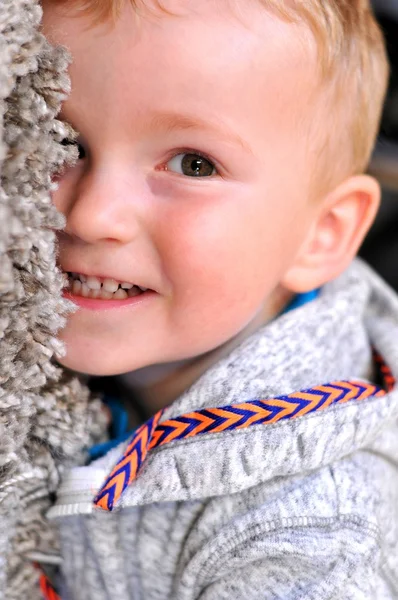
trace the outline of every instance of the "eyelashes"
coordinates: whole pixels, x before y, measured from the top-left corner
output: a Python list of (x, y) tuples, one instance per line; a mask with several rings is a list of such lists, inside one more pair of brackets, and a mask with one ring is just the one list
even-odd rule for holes
[[(175, 151), (174, 155), (169, 159), (162, 170), (176, 173), (185, 177), (202, 179), (213, 177), (218, 174), (218, 170), (212, 159), (199, 151), (191, 149), (185, 150)], [(66, 138), (60, 143), (64, 146), (76, 146), (78, 153), (78, 161), (83, 160), (88, 157), (84, 145), (80, 142)]]

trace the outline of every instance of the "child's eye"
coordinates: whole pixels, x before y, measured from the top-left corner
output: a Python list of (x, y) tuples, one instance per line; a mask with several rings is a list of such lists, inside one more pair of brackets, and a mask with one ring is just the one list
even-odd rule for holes
[(85, 148), (82, 146), (83, 145), (78, 143), (77, 145), (79, 156), (79, 160), (86, 158), (86, 153)]
[(77, 147), (78, 151), (78, 159), (81, 160), (85, 158), (86, 158), (86, 153), (85, 149), (82, 144), (79, 143), (75, 141), (70, 140), (66, 138), (62, 141), (62, 145), (68, 146), (73, 145)]
[(216, 168), (210, 161), (202, 156), (194, 153), (182, 153), (173, 157), (167, 164), (167, 170), (171, 171), (190, 177), (210, 177), (216, 173)]

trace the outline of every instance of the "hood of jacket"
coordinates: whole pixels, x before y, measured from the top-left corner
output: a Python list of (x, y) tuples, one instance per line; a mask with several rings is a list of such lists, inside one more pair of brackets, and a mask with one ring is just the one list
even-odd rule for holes
[[(100, 489), (113, 490), (111, 510), (152, 503), (201, 499), (235, 493), (275, 478), (295, 476), (330, 464), (372, 444), (380, 444), (380, 431), (394, 429), (394, 435), (382, 436), (382, 452), (397, 462), (398, 396), (394, 381), (398, 374), (398, 299), (392, 290), (366, 265), (357, 259), (343, 276), (325, 286), (316, 300), (277, 319), (260, 330), (212, 368), (157, 418), (158, 423), (149, 422), (146, 431), (136, 435), (149, 437), (148, 452), (135, 479), (130, 477), (136, 458), (131, 453), (132, 441), (123, 444), (89, 466), (73, 468), (67, 475), (59, 491), (57, 504), (49, 511), (52, 517), (94, 512), (94, 498)], [(388, 393), (371, 388), (354, 400), (349, 394), (344, 400), (310, 410), (300, 408), (300, 414), (287, 416), (240, 429), (232, 427), (190, 436), (172, 433), (177, 428), (184, 429), (188, 420), (212, 417), (217, 407), (238, 409), (251, 401), (281, 398), (277, 411), (289, 399), (287, 395), (335, 382), (354, 381), (358, 387), (377, 378), (373, 355), (376, 350), (392, 371)], [(164, 435), (165, 430), (170, 439), (161, 445), (156, 442), (156, 435)], [(109, 483), (112, 471), (116, 474), (112, 489)], [(129, 485), (122, 485), (126, 473), (130, 480)], [(297, 402), (310, 400), (305, 394)], [(144, 451), (141, 444), (138, 453)]]
[(69, 60), (64, 50), (51, 48), (39, 31), (42, 12), (37, 0), (1, 0), (0, 5), (0, 433), (0, 598), (33, 598), (38, 594), (37, 575), (25, 555), (28, 551), (47, 550), (56, 544), (54, 536), (46, 527), (42, 514), (49, 502), (49, 494), (56, 488), (63, 466), (74, 463), (82, 448), (101, 434), (104, 420), (97, 402), (90, 403), (88, 393), (75, 378), (62, 372), (53, 361), (54, 353), (62, 354), (62, 347), (55, 337), (70, 307), (61, 297), (63, 277), (56, 267), (55, 230), (63, 227), (64, 221), (50, 202), (51, 177), (66, 161), (73, 160), (73, 150), (61, 144), (61, 140), (74, 134), (55, 118), (71, 86), (66, 73)]

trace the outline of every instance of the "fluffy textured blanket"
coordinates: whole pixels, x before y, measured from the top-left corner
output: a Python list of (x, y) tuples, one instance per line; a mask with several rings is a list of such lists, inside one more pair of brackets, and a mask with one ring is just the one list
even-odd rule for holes
[(63, 372), (53, 361), (54, 354), (63, 352), (56, 336), (70, 307), (61, 297), (63, 277), (56, 267), (56, 242), (54, 230), (63, 227), (63, 218), (50, 203), (51, 176), (65, 161), (73, 159), (73, 148), (60, 142), (72, 133), (55, 117), (70, 86), (67, 74), (68, 58), (64, 50), (51, 48), (39, 31), (41, 10), (36, 0), (0, 0), (0, 356), (0, 599), (15, 600), (40, 598), (38, 574), (31, 561), (42, 554), (51, 554), (57, 547), (56, 537), (44, 517), (62, 470), (76, 460), (84, 446), (101, 437), (105, 424), (99, 402), (90, 399), (88, 392), (73, 375)]

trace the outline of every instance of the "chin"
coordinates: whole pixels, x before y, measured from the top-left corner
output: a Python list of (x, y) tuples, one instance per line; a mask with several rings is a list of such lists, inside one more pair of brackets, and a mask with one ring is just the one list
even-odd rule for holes
[(110, 360), (109, 354), (105, 353), (87, 353), (83, 356), (79, 353), (67, 352), (65, 356), (61, 357), (56, 357), (57, 362), (62, 366), (77, 373), (92, 376), (110, 376), (119, 375), (139, 368), (144, 365), (139, 364), (137, 365), (132, 362), (128, 363), (124, 361), (120, 361), (116, 355), (116, 360)]

